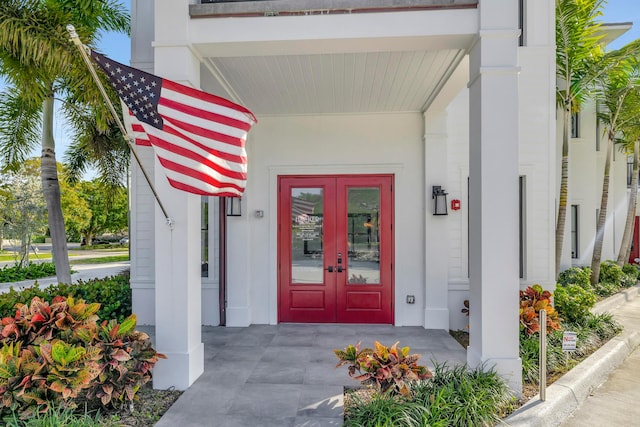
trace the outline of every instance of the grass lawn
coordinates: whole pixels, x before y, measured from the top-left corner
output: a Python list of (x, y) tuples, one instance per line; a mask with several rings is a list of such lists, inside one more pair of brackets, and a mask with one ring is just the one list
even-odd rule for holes
[[(81, 264), (115, 262), (129, 260), (129, 254), (124, 254), (122, 255), (108, 256), (102, 257), (98, 256), (98, 257), (87, 258), (82, 260), (73, 260), (72, 263)], [(0, 253), (0, 262), (10, 262), (16, 260), (17, 255), (10, 253)], [(51, 260), (50, 253), (36, 255), (30, 254), (30, 261), (47, 260)], [(128, 249), (125, 248), (111, 248), (107, 249), (100, 249), (99, 252), (122, 252)], [(80, 256), (86, 256), (86, 254), (80, 251), (69, 250), (69, 257), (72, 258)]]
[(108, 256), (87, 258), (75, 259), (71, 261), (71, 265), (86, 264), (97, 264), (115, 262), (129, 261), (129, 254), (123, 254), (121, 255), (114, 255)]
[[(6, 262), (15, 261), (17, 256), (13, 254), (9, 253), (5, 253), (7, 254), (0, 254), (0, 262)], [(52, 257), (48, 254), (36, 255), (31, 254), (30, 257), (29, 257), (31, 261), (46, 260), (50, 260), (51, 258)], [(79, 254), (71, 254), (70, 252), (69, 257), (79, 256)]]

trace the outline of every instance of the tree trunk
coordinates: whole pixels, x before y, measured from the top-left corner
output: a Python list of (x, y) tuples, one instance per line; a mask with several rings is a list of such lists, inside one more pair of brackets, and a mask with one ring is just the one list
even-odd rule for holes
[(568, 190), (569, 138), (571, 114), (571, 103), (567, 101), (564, 111), (563, 124), (562, 162), (561, 167), (561, 181), (558, 205), (558, 214), (556, 226), (556, 243), (555, 248), (556, 252), (555, 257), (556, 257), (555, 272), (556, 278), (559, 273), (562, 256), (563, 245), (565, 230)]
[(625, 227), (617, 260), (617, 265), (622, 266), (628, 262), (630, 254), (635, 224), (636, 209), (638, 186), (638, 176), (639, 172), (638, 155), (640, 141), (637, 139), (634, 143), (632, 177), (630, 187), (630, 192)]
[(603, 244), (606, 221), (607, 214), (608, 196), (610, 176), (611, 153), (613, 146), (614, 131), (610, 129), (608, 133), (606, 158), (604, 167), (603, 184), (602, 190), (600, 210), (598, 218), (591, 266), (591, 276), (590, 281), (592, 286), (595, 286), (599, 281), (599, 277)]
[(52, 254), (55, 265), (57, 279), (59, 283), (71, 284), (71, 278), (65, 229), (60, 200), (60, 189), (56, 167), (55, 146), (53, 135), (53, 120), (54, 100), (52, 96), (48, 96), (43, 103), (43, 123), (41, 169), (42, 188), (46, 203), (48, 212), (48, 220), (52, 243)]
[(27, 234), (22, 234), (21, 239), (20, 251), (18, 264), (19, 268), (23, 268), (29, 265), (29, 243)]

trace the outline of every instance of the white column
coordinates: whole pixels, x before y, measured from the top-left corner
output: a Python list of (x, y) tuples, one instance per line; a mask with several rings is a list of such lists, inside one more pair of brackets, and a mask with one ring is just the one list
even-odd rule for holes
[[(130, 284), (132, 291), (132, 311), (137, 315), (138, 325), (155, 325), (154, 284), (155, 280), (154, 263), (154, 208), (155, 202), (149, 185), (146, 181), (140, 168), (132, 155), (130, 165), (131, 174), (130, 195), (130, 256), (131, 260), (130, 273)], [(153, 49), (151, 44), (154, 36), (153, 15), (153, 2), (132, 0), (131, 5), (132, 24), (131, 33), (132, 44), (131, 49), (131, 66), (149, 72), (153, 73)], [(154, 153), (151, 147), (139, 146), (135, 148), (145, 170), (152, 180), (154, 176)]]
[(424, 326), (428, 329), (449, 329), (448, 288), (449, 243), (447, 222), (448, 216), (433, 216), (432, 186), (438, 185), (447, 190), (447, 115), (445, 111), (434, 113), (425, 113), (425, 189), (426, 193), (425, 238), (425, 272), (426, 276)]
[[(201, 337), (201, 328), (200, 219), (200, 196), (177, 190), (169, 186), (162, 167), (156, 158), (155, 181), (157, 192), (168, 214), (175, 223), (171, 229), (167, 224), (160, 208), (156, 207), (155, 217), (156, 301), (156, 349), (167, 356), (167, 360), (160, 360), (154, 370), (154, 388), (161, 389), (172, 387), (182, 390), (186, 389), (204, 372), (204, 348)], [(155, 74), (185, 84), (198, 87), (200, 64), (188, 46), (174, 40), (185, 40), (188, 21), (188, 1), (158, 0), (156, 6)]]
[(518, 34), (518, 2), (505, 2), (501, 0), (481, 0), (479, 5), (480, 19), (479, 36), (470, 53), (470, 218), (469, 230), (470, 268), (470, 344), (467, 355), (469, 366), (477, 366), (484, 363), (487, 368), (494, 367), (516, 393), (521, 393), (522, 385), (519, 352), (519, 327), (518, 304), (519, 299), (518, 212)]

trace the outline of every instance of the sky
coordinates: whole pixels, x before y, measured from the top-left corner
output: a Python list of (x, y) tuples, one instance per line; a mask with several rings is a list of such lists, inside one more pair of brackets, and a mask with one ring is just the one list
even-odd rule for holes
[(601, 21), (608, 23), (616, 23), (629, 22), (633, 23), (633, 27), (629, 31), (609, 45), (610, 48), (617, 49), (634, 40), (640, 38), (640, 0), (608, 0), (603, 9), (604, 13)]
[[(616, 49), (621, 47), (633, 40), (640, 38), (640, 0), (608, 0), (605, 5), (603, 11), (604, 13), (601, 19), (604, 22), (611, 23), (632, 22), (634, 27), (617, 40), (610, 44), (609, 48)], [(114, 33), (107, 33), (102, 36), (99, 45), (98, 43), (99, 50), (107, 56), (117, 61), (128, 65), (130, 61), (130, 41), (128, 36)], [(56, 140), (56, 152), (58, 160), (62, 160), (64, 152), (68, 144), (68, 139), (65, 134), (64, 129), (64, 123), (58, 119), (54, 131), (54, 137)], [(130, 9), (130, 0), (122, 0), (121, 3)], [(41, 154), (38, 148), (33, 155), (38, 156)]]

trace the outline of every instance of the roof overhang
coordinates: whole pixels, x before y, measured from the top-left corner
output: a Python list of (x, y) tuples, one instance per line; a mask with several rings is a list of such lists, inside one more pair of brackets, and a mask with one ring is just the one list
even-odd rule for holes
[[(206, 90), (226, 95), (249, 108), (257, 115), (326, 114), (424, 111), (428, 109), (461, 62), (476, 38), (478, 31), (477, 0), (424, 0), (300, 1), (280, 0), (275, 1), (231, 2), (190, 6), (189, 38), (191, 47), (201, 59), (201, 86)], [(315, 10), (346, 10), (346, 6), (377, 7), (376, 13), (366, 12), (361, 8), (359, 13), (300, 13), (312, 4)], [(287, 14), (256, 14), (254, 11), (276, 6), (279, 11), (288, 10)], [(230, 17), (229, 10), (248, 12)], [(163, 46), (160, 39), (154, 45)], [(297, 9), (287, 8), (295, 4)]]
[(606, 23), (602, 24), (600, 28), (602, 33), (604, 33), (603, 37), (601, 40), (606, 46), (624, 34), (632, 28), (633, 24), (632, 22), (622, 22), (620, 23)]

